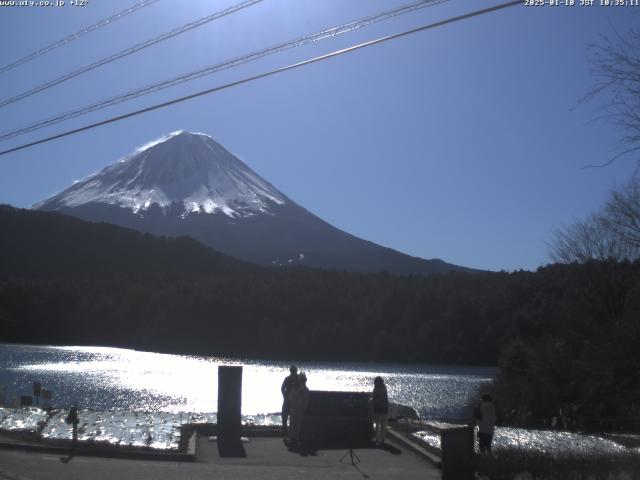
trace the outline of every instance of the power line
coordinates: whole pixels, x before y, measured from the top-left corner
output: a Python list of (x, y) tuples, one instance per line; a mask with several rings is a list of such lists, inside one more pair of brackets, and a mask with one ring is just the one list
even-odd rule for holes
[(129, 48), (85, 66), (72, 72), (26, 91), (13, 97), (0, 102), (0, 108), (16, 102), (66, 81), (96, 68), (124, 57), (168, 39), (193, 29), (220, 18), (231, 14), (260, 2), (264, 0), (245, 0), (245, 1), (213, 14), (202, 18), (165, 33)]
[(362, 43), (310, 59), (275, 69), (266, 72), (192, 94), (121, 115), (32, 142), (9, 149), (0, 152), (0, 156), (40, 144), (88, 130), (175, 104), (188, 100), (271, 76), (358, 50), (419, 32), (500, 10), (517, 5), (522, 4), (522, 0), (515, 0), (490, 7), (415, 28)]
[(369, 25), (420, 9), (449, 1), (450, 0), (419, 0), (419, 1), (399, 7), (334, 27), (329, 28), (260, 50), (216, 64), (207, 66), (198, 70), (188, 73), (104, 100), (41, 120), (26, 126), (6, 132), (0, 133), (0, 141), (5, 140), (53, 125), (72, 118), (120, 103), (167, 88), (246, 63), (283, 51), (337, 36)]
[(0, 74), (4, 73), (62, 46), (67, 44), (93, 31), (110, 24), (160, 0), (147, 0), (136, 4), (96, 23), (80, 30), (64, 38), (53, 43), (11, 63), (0, 68)]

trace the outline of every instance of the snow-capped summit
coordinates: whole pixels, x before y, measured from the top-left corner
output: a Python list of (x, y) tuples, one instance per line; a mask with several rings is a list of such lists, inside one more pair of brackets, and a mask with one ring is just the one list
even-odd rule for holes
[(163, 208), (178, 204), (184, 205), (183, 216), (195, 212), (222, 213), (230, 217), (242, 217), (268, 212), (273, 204), (282, 205), (287, 201), (287, 197), (253, 171), (249, 167), (206, 134), (177, 131), (144, 145), (130, 155), (77, 183), (57, 195), (34, 206), (35, 208), (56, 209), (67, 207), (73, 208), (93, 202), (120, 206), (136, 212), (145, 211), (155, 204)]
[(357, 271), (386, 271), (400, 274), (445, 272), (465, 269), (436, 259), (428, 260), (410, 256), (356, 237), (334, 227), (297, 204), (257, 174), (208, 135), (179, 131), (150, 142), (122, 159), (68, 188), (59, 194), (35, 205), (35, 209), (54, 210), (90, 221), (106, 222), (157, 235), (170, 236), (189, 236), (221, 252), (262, 265), (299, 265)]

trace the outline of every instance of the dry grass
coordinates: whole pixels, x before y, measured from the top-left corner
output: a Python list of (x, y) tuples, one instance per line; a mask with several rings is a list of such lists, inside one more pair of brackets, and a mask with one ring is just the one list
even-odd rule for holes
[(495, 480), (630, 480), (640, 480), (640, 454), (631, 452), (614, 454), (583, 456), (577, 455), (551, 456), (547, 453), (541, 452), (506, 450), (499, 450), (490, 456), (476, 456), (476, 470), (478, 479)]

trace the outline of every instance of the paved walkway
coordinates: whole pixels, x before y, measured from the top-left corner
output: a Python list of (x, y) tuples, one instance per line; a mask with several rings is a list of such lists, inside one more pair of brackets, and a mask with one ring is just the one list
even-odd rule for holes
[(39, 480), (80, 479), (103, 480), (116, 478), (141, 480), (152, 479), (254, 479), (313, 480), (379, 478), (435, 480), (441, 478), (439, 470), (412, 452), (391, 441), (386, 448), (371, 448), (354, 450), (361, 461), (353, 466), (347, 450), (321, 450), (311, 453), (300, 453), (288, 451), (281, 438), (253, 438), (243, 445), (247, 457), (231, 458), (220, 458), (217, 445), (202, 436), (198, 441), (196, 463), (183, 463), (163, 461), (131, 460), (80, 456), (74, 457), (67, 463), (63, 463), (59, 455), (48, 453), (38, 453), (15, 450), (0, 450), (0, 480)]

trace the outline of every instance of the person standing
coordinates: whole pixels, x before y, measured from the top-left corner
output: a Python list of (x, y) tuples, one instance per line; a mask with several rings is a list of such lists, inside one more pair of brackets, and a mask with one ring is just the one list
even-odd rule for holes
[(286, 437), (288, 433), (288, 418), (290, 414), (290, 399), (292, 391), (296, 386), (297, 382), (297, 368), (295, 365), (291, 365), (290, 369), (290, 373), (284, 380), (281, 387), (281, 392), (283, 396), (282, 414), (282, 422), (283, 436)]
[(492, 401), (492, 397), (488, 394), (483, 394), (481, 398), (481, 403), (478, 408), (477, 422), (478, 426), (478, 436), (479, 448), (481, 453), (491, 453), (493, 436), (494, 434), (496, 419), (496, 414), (495, 407)]
[(389, 405), (387, 389), (381, 376), (379, 376), (374, 379), (374, 387), (372, 397), (372, 405), (374, 422), (375, 438), (375, 442), (379, 445), (384, 443), (386, 437)]
[(291, 439), (294, 444), (300, 443), (301, 437), (301, 433), (304, 421), (304, 416), (309, 403), (310, 392), (306, 385), (307, 379), (305, 373), (300, 373), (297, 378), (297, 386), (293, 392), (293, 396), (291, 399)]

